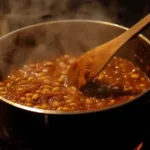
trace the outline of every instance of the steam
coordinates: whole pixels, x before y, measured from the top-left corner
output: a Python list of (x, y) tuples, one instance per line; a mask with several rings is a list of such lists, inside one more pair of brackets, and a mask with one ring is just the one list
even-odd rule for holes
[[(80, 27), (75, 25), (63, 27), (53, 27), (53, 31), (46, 29), (39, 29), (19, 34), (17, 38), (12, 37), (13, 40), (8, 41), (7, 39), (3, 41), (3, 46), (0, 45), (0, 47), (3, 51), (2, 58), (0, 63), (3, 74), (5, 74), (5, 68), (9, 68), (10, 63), (7, 62), (7, 59), (2, 59), (9, 55), (11, 62), (15, 64), (15, 65), (19, 65), (26, 62), (26, 58), (30, 57), (34, 60), (40, 59), (46, 56), (51, 56), (51, 58), (55, 58), (60, 55), (65, 53), (72, 55), (77, 56), (90, 49), (104, 42), (99, 39), (95, 29), (89, 31), (89, 27), (85, 24)], [(108, 13), (108, 11), (99, 0), (39, 0), (9, 0), (9, 4), (10, 12), (6, 15), (9, 26), (9, 31), (15, 30), (22, 27), (39, 23), (47, 21), (61, 20), (72, 19), (82, 19), (99, 20), (113, 22), (115, 21), (115, 15), (112, 15), (112, 13)], [(13, 52), (12, 57), (9, 53)], [(113, 8), (106, 8), (111, 10)], [(45, 34), (49, 32), (52, 34)], [(109, 36), (111, 37), (111, 32)], [(76, 36), (72, 35), (76, 34)], [(85, 33), (88, 32), (88, 34)]]
[[(0, 55), (1, 58), (4, 55), (8, 55), (12, 47), (14, 52), (13, 57), (9, 56), (14, 60), (11, 61), (16, 64), (20, 64), (20, 61), (23, 60), (30, 55), (34, 59), (40, 59), (40, 57), (51, 56), (51, 58), (55, 58), (61, 54), (65, 53), (72, 55), (77, 56), (84, 52), (109, 40), (120, 34), (120, 32), (112, 31), (112, 29), (106, 29), (104, 26), (102, 30), (95, 26), (90, 26), (95, 29), (91, 29), (85, 22), (82, 27), (77, 25), (63, 27), (53, 26), (53, 29), (45, 28), (40, 29), (40, 28), (27, 32), (21, 33), (18, 41), (16, 43), (15, 37), (11, 37), (13, 40), (8, 41), (8, 39), (4, 39), (0, 43), (0, 51), (3, 50), (5, 54)], [(62, 20), (71, 19), (80, 19), (99, 20), (111, 22), (116, 22), (117, 18), (116, 11), (116, 6), (115, 2), (111, 3), (109, 1), (109, 7), (104, 7), (102, 0), (9, 0), (10, 12), (6, 15), (9, 26), (9, 31), (15, 30), (22, 27), (48, 21)], [(5, 61), (2, 69), (4, 70), (9, 65)], [(107, 30), (107, 34), (103, 33)], [(3, 62), (0, 62), (1, 66)]]
[(18, 28), (33, 24), (39, 23), (47, 21), (57, 20), (74, 19), (85, 19), (100, 20), (104, 21), (115, 22), (116, 18), (115, 9), (115, 3), (110, 4), (111, 7), (104, 7), (103, 2), (102, 2), (98, 0), (51, 0), (25, 0), (20, 1), (16, 0), (10, 0), (10, 5), (11, 11), (7, 16), (11, 29), (12, 30), (18, 29)]

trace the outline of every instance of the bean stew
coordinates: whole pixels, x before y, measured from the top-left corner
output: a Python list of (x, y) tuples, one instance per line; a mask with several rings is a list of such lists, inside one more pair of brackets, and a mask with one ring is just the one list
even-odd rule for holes
[[(98, 76), (93, 82), (98, 83), (98, 82), (106, 84), (101, 84), (104, 90), (96, 90), (96, 88), (92, 88), (92, 85), (86, 87), (83, 91), (79, 91), (76, 87), (72, 86), (68, 86), (67, 82), (67, 71), (70, 65), (74, 62), (75, 58), (68, 55), (65, 55), (58, 58), (53, 62), (46, 60), (41, 61), (43, 62), (30, 63), (26, 64), (20, 69), (12, 69), (11, 73), (2, 81), (0, 83), (0, 96), (1, 96), (13, 102), (32, 107), (40, 109), (45, 109), (61, 111), (72, 111), (95, 110), (99, 109), (127, 101), (131, 100), (138, 94), (150, 87), (150, 81), (146, 76), (140, 69), (130, 62), (122, 58), (114, 57), (108, 65)], [(99, 84), (94, 84), (94, 87), (96, 87)]]

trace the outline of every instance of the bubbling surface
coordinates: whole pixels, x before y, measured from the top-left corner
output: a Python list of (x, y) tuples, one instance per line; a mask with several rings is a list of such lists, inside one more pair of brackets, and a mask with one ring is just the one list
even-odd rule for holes
[(41, 62), (32, 63), (28, 63), (20, 69), (12, 69), (11, 73), (2, 81), (0, 83), (0, 96), (1, 96), (13, 102), (23, 105), (40, 109), (62, 111), (69, 111), (73, 112), (73, 111), (96, 110), (101, 109), (106, 107), (132, 100), (137, 94), (135, 93), (140, 93), (146, 90), (150, 85), (150, 81), (142, 71), (137, 67), (133, 64), (127, 60), (120, 58), (114, 57), (110, 62), (106, 68), (96, 77), (96, 80), (102, 81), (110, 85), (114, 85), (118, 87), (122, 87), (123, 90), (126, 94), (129, 90), (132, 93), (117, 96), (117, 95), (110, 94), (109, 96), (105, 97), (102, 96), (100, 97), (96, 95), (90, 96), (87, 95), (73, 86), (68, 86), (67, 82), (67, 72), (70, 65), (77, 59), (73, 57), (68, 55), (63, 55), (58, 58), (53, 62), (48, 60), (44, 60)]

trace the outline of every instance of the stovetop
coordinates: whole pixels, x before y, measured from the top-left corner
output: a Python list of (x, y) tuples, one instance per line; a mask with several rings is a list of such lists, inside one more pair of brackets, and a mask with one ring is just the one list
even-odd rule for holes
[[(76, 128), (75, 127), (71, 127), (67, 130), (61, 133), (60, 134), (59, 129), (57, 133), (56, 131), (56, 137), (54, 137), (54, 141), (52, 142), (51, 139), (49, 139), (44, 143), (39, 144), (38, 142), (34, 144), (36, 145), (28, 144), (19, 144), (15, 144), (15, 142), (11, 141), (4, 141), (0, 140), (0, 150), (30, 150), (39, 149), (40, 146), (41, 148), (41, 150), (44, 149), (58, 149), (58, 147), (67, 149), (72, 150), (77, 149), (78, 147), (81, 149), (88, 149), (92, 150), (97, 148), (93, 146), (96, 144), (100, 146), (101, 146), (101, 141), (100, 143), (99, 138), (101, 135), (101, 128), (95, 126), (95, 128), (88, 128), (85, 130), (84, 128), (84, 132), (85, 136), (83, 138), (82, 136), (75, 133)], [(141, 127), (142, 132), (136, 133), (134, 134), (136, 134), (135, 138), (139, 138), (138, 140), (136, 139), (132, 139), (126, 143), (127, 147), (130, 147), (131, 144), (132, 149), (124, 149), (124, 147), (121, 149), (117, 149), (117, 148), (114, 150), (134, 150), (133, 146), (134, 147), (136, 148), (142, 141), (143, 143), (143, 147), (140, 149), (134, 149), (137, 150), (150, 150), (150, 124), (149, 120), (150, 108), (150, 104), (149, 102), (143, 106), (142, 109), (139, 110), (142, 116), (144, 117), (141, 119), (143, 120), (139, 119), (139, 124), (142, 122), (143, 126), (144, 127)], [(123, 141), (120, 140), (120, 141), (113, 139), (112, 143), (107, 143), (106, 141), (106, 144), (107, 147), (113, 145), (113, 142), (118, 143), (116, 144), (121, 145)], [(72, 132), (74, 129), (74, 135), (66, 138), (69, 138), (65, 140), (65, 135), (69, 134), (66, 132)], [(81, 142), (79, 143), (82, 145), (77, 145), (77, 140)], [(101, 148), (101, 150), (109, 150), (108, 148), (106, 149)], [(49, 148), (42, 148), (42, 146), (46, 146)], [(107, 134), (106, 137), (101, 137), (106, 139), (107, 142)], [(130, 135), (127, 137), (126, 138), (130, 137)], [(134, 143), (136, 144), (133, 145), (133, 142)], [(51, 133), (50, 137), (52, 135)], [(54, 130), (56, 129), (51, 129)], [(126, 129), (121, 129), (124, 130)], [(55, 143), (53, 143), (54, 142), (55, 140)], [(103, 144), (104, 145), (105, 147), (105, 144)]]
[[(40, 143), (42, 144), (36, 143), (35, 145), (29, 144), (16, 144), (12, 141), (4, 141), (0, 140), (0, 150), (24, 150), (45, 149), (49, 150), (50, 149), (59, 149), (63, 148), (71, 150), (77, 149), (78, 147), (81, 149), (91, 149), (89, 150), (98, 149), (94, 146), (96, 142), (97, 143), (100, 143), (97, 145), (101, 145), (101, 144), (98, 138), (101, 132), (100, 130), (101, 129), (96, 127), (95, 129), (91, 128), (88, 128), (86, 129), (87, 133), (84, 138), (80, 137), (80, 134), (79, 137), (68, 137), (71, 139), (68, 139), (75, 142), (73, 142), (70, 143), (67, 138), (66, 142), (65, 139), (64, 135), (62, 135), (56, 132), (57, 135), (59, 135), (53, 138), (59, 139), (55, 141), (55, 143), (51, 143), (51, 141), (47, 141), (46, 143)], [(137, 144), (134, 144), (135, 149), (133, 148), (133, 144), (131, 140), (127, 143), (127, 147), (132, 147), (131, 149), (127, 149), (123, 147), (122, 148), (122, 149), (114, 148), (116, 149), (114, 150), (150, 150), (150, 125), (149, 120), (150, 108), (150, 104), (148, 103), (142, 108), (144, 109), (140, 109), (141, 113), (142, 115), (143, 113), (143, 120), (139, 120), (139, 123), (143, 122), (144, 127), (141, 128), (142, 132), (136, 133), (137, 138), (139, 138), (138, 142), (135, 143)], [(113, 142), (114, 142), (118, 143), (119, 147), (120, 148), (121, 142), (124, 142), (122, 141), (115, 141), (115, 139), (113, 139), (112, 143), (105, 143), (107, 144), (106, 146), (107, 148), (104, 147), (100, 149), (103, 150), (107, 150), (111, 149), (113, 144)], [(77, 139), (81, 141), (81, 145), (79, 145), (77, 146), (76, 138)], [(138, 149), (138, 145), (140, 148), (140, 144), (142, 141), (142, 148)], [(67, 136), (67, 132), (70, 132), (70, 129), (67, 129), (69, 130), (62, 133), (65, 133)], [(134, 143), (138, 139), (132, 139)], [(63, 142), (61, 144), (60, 140), (61, 141), (60, 139), (62, 139)], [(71, 130), (75, 130), (77, 129), (73, 128)], [(107, 136), (105, 137), (106, 139), (107, 142)], [(89, 129), (90, 130), (92, 131), (89, 132)], [(93, 137), (89, 139), (89, 137)], [(91, 132), (93, 131), (94, 133)]]

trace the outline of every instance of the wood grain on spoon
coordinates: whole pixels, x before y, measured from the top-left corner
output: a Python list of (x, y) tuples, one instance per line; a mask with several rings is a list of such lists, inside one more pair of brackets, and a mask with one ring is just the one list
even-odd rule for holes
[(68, 71), (68, 81), (70, 85), (74, 85), (75, 86), (79, 89), (89, 82), (102, 70), (112, 57), (119, 49), (125, 43), (142, 29), (148, 24), (150, 23), (150, 14), (149, 14), (133, 26), (128, 30), (119, 36), (112, 40), (89, 51), (80, 56), (70, 67)]

